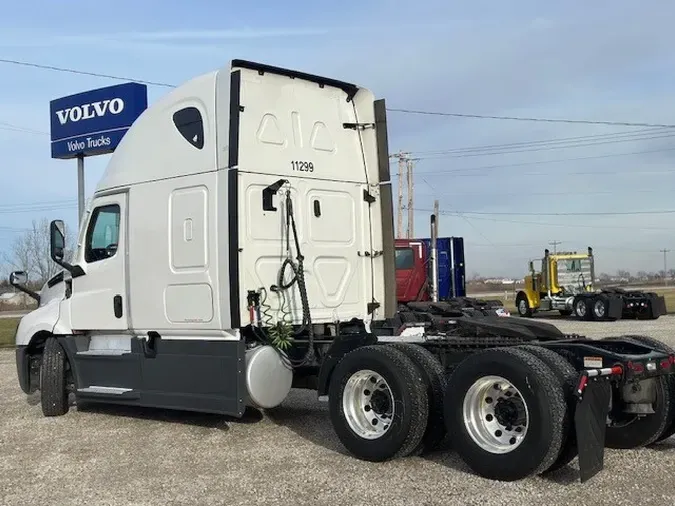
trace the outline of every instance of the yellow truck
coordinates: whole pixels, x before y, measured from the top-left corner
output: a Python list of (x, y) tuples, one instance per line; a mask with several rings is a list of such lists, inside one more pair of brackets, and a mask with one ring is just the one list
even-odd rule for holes
[(624, 290), (620, 288), (605, 288), (597, 291), (594, 285), (595, 274), (593, 250), (589, 246), (587, 253), (567, 252), (552, 253), (546, 248), (541, 263), (541, 271), (535, 271), (534, 262), (529, 261), (529, 273), (524, 280), (524, 288), (516, 294), (516, 306), (519, 316), (530, 317), (536, 312), (557, 311), (564, 316), (574, 315), (581, 320), (615, 320), (623, 318), (656, 319), (666, 312), (665, 299), (655, 293), (636, 290)]

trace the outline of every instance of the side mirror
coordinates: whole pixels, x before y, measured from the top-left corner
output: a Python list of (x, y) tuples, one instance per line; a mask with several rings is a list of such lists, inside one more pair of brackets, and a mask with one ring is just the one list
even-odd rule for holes
[(53, 261), (60, 264), (63, 260), (65, 253), (65, 228), (63, 220), (53, 220), (50, 225), (50, 254)]
[(9, 279), (9, 283), (21, 291), (25, 293), (40, 303), (40, 295), (36, 292), (24, 286), (28, 280), (28, 276), (27, 272), (23, 271), (15, 271), (10, 274)]
[(15, 271), (10, 274), (9, 283), (13, 286), (17, 287), (18, 286), (27, 284), (28, 278), (28, 274), (24, 271)]

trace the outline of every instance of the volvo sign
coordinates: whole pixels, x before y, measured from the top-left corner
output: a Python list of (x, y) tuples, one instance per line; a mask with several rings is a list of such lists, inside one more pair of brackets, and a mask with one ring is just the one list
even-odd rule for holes
[(133, 123), (147, 107), (147, 87), (142, 84), (132, 82), (123, 84), (92, 90), (50, 101), (51, 145), (51, 158), (62, 159), (77, 158), (78, 176), (78, 209), (80, 222), (84, 213), (84, 158), (113, 152)]
[(65, 159), (99, 155), (113, 152), (130, 126), (147, 107), (147, 86), (132, 82), (89, 91), (56, 99), (50, 102), (51, 133), (51, 150), (52, 158)]

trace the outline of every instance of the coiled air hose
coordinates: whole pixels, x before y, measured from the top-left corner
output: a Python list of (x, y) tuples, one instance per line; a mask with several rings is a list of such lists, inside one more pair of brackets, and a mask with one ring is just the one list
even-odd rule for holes
[[(286, 251), (287, 255), (280, 268), (277, 283), (270, 288), (274, 292), (278, 293), (282, 299), (280, 310), (284, 311), (283, 307), (287, 301), (283, 292), (287, 291), (297, 282), (301, 300), (303, 316), (300, 328), (293, 333), (296, 338), (306, 330), (308, 335), (308, 349), (303, 358), (299, 360), (294, 360), (288, 357), (284, 359), (294, 367), (306, 365), (313, 361), (315, 357), (314, 346), (314, 334), (304, 274), (304, 257), (301, 252), (290, 192), (287, 189), (285, 202), (286, 216)], [(290, 240), (291, 230), (293, 235), (296, 251), (297, 264), (292, 258)], [(293, 271), (293, 277), (288, 283), (284, 283), (284, 277), (287, 267)], [(284, 319), (289, 315), (285, 314)]]

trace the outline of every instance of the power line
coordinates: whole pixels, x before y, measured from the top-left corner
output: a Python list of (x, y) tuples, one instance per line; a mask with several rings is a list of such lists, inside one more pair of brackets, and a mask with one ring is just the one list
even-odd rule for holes
[(25, 127), (11, 123), (0, 121), (0, 130), (14, 131), (23, 133), (27, 133), (43, 135), (50, 135), (46, 132), (45, 132)]
[[(525, 220), (518, 220), (499, 218), (493, 218), (472, 216), (470, 220), (489, 221), (499, 223), (510, 223), (520, 225), (530, 225), (552, 227), (556, 227), (571, 228), (575, 229), (580, 228), (587, 228), (597, 231), (598, 226), (594, 225), (579, 223), (561, 223)], [(602, 229), (628, 230), (635, 231), (636, 227), (632, 224), (623, 226), (607, 225), (602, 224)], [(664, 231), (673, 232), (673, 228), (645, 226), (640, 226), (639, 230)], [(441, 215), (460, 217), (458, 212), (444, 211), (440, 211)], [(428, 209), (415, 208), (414, 211), (428, 213), (433, 212)]]
[(84, 71), (69, 68), (40, 64), (23, 61), (0, 58), (0, 63), (12, 64), (17, 65), (61, 72), (98, 77), (116, 80), (127, 81), (150, 85), (173, 88), (175, 85), (159, 82), (131, 78), (106, 74)]
[(416, 160), (421, 159), (430, 160), (444, 158), (461, 158), (481, 156), (487, 156), (524, 153), (546, 151), (551, 151), (560, 149), (583, 148), (609, 144), (664, 139), (675, 137), (675, 131), (658, 135), (643, 136), (633, 138), (603, 139), (590, 142), (583, 142), (569, 143), (565, 145), (544, 145), (524, 146), (524, 149), (515, 149), (496, 151), (469, 151), (465, 152), (449, 151), (440, 151), (436, 154), (418, 158), (412, 158)]
[(645, 128), (630, 132), (617, 132), (569, 137), (516, 142), (497, 144), (480, 145), (476, 146), (453, 148), (442, 150), (413, 151), (413, 153), (420, 154), (440, 154), (471, 151), (477, 151), (518, 147), (538, 145), (566, 143), (572, 141), (576, 141), (596, 139), (600, 140), (608, 138), (627, 138), (660, 132), (669, 131), (660, 127), (658, 128)]
[[(454, 174), (458, 177), (473, 176), (473, 174), (459, 174), (465, 172), (483, 171), (488, 169), (518, 167), (576, 161), (583, 161), (587, 160), (636, 155), (675, 151), (675, 148), (667, 148), (619, 153), (596, 155), (582, 157), (560, 158), (536, 161), (505, 164), (486, 165), (461, 169), (453, 169), (437, 171), (426, 171), (420, 172), (417, 174), (431, 175)], [(600, 172), (594, 171), (592, 172), (567, 172), (566, 175), (581, 175), (612, 174), (624, 173), (627, 171), (612, 171)], [(559, 174), (541, 173), (528, 173), (527, 176), (536, 175), (552, 175), (559, 176)], [(479, 176), (484, 175), (494, 176), (492, 174), (478, 174)], [(635, 173), (634, 169), (629, 171), (629, 173)], [(669, 173), (673, 171), (664, 171), (661, 173)], [(422, 160), (427, 158), (417, 158)]]
[(60, 199), (58, 200), (46, 201), (26, 202), (20, 203), (0, 204), (0, 210), (5, 209), (21, 208), (25, 207), (42, 206), (48, 206), (68, 204), (72, 204), (78, 201), (71, 199)]
[[(525, 117), (513, 116), (481, 115), (477, 114), (457, 113), (396, 108), (387, 108), (388, 111), (408, 114), (483, 119), (540, 122), (620, 126), (649, 127), (675, 128), (674, 124), (665, 124), (642, 122), (608, 121), (604, 120), (587, 120), (556, 118)], [(177, 85), (167, 83), (92, 72), (69, 68), (11, 59), (0, 58), (0, 63), (10, 64), (60, 72), (134, 82), (155, 86), (174, 88)]]
[[(624, 193), (657, 193), (664, 192), (668, 193), (675, 192), (675, 188), (641, 189), (626, 188), (622, 190), (592, 191), (588, 192), (578, 191), (548, 192), (527, 192), (527, 196), (564, 196), (573, 195), (577, 196), (590, 195), (612, 195)], [(479, 197), (518, 196), (523, 196), (523, 191), (518, 192), (493, 192), (489, 193), (479, 192), (442, 193), (446, 197), (453, 197), (462, 196), (466, 197), (475, 196)], [(434, 189), (432, 194), (437, 194)]]
[(661, 210), (657, 211), (628, 211), (606, 212), (567, 212), (553, 213), (537, 212), (533, 213), (523, 212), (493, 212), (471, 211), (455, 211), (458, 213), (465, 215), (477, 215), (500, 216), (611, 216), (634, 215), (672, 214), (675, 213), (675, 210)]
[[(489, 243), (467, 242), (465, 248), (482, 247), (493, 247), (495, 246), (501, 248), (521, 248), (530, 247), (541, 248), (542, 242), (534, 243)], [(647, 254), (654, 254), (654, 250), (648, 249), (638, 249), (630, 248), (615, 244), (611, 246), (603, 245), (593, 244), (593, 248), (595, 252), (605, 250), (609, 250), (613, 251), (620, 250), (621, 253), (631, 253), (644, 255)], [(565, 242), (569, 244), (575, 244), (579, 247), (574, 247), (568, 248), (573, 251), (585, 249), (588, 244), (584, 245), (582, 241), (576, 239), (574, 240), (570, 240), (558, 242), (558, 244)]]
[(650, 127), (675, 128), (675, 124), (667, 124), (640, 122), (610, 121), (602, 120), (582, 120), (574, 119), (552, 118), (527, 117), (511, 116), (484, 115), (474, 114), (416, 110), (396, 108), (388, 108), (387, 111), (409, 114), (467, 118), (478, 119), (506, 120), (536, 122), (579, 124), (619, 126)]

